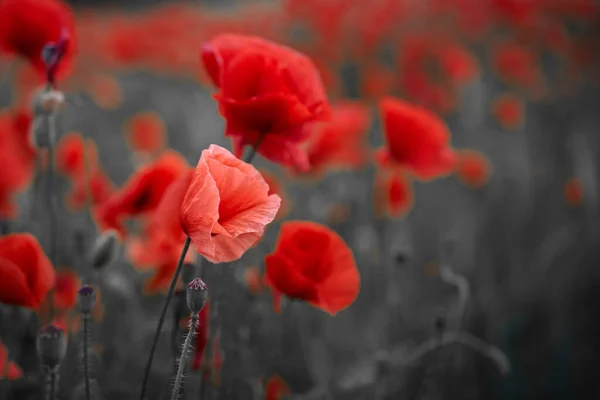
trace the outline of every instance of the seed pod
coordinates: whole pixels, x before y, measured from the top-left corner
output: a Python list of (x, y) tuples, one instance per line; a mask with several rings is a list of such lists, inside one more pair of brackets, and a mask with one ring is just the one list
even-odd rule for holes
[(65, 332), (57, 326), (51, 323), (43, 327), (38, 334), (36, 345), (38, 356), (43, 365), (53, 370), (65, 357), (67, 349), (67, 338)]
[(78, 292), (78, 299), (77, 304), (79, 312), (84, 314), (88, 314), (92, 312), (95, 305), (96, 299), (96, 293), (92, 286), (87, 285), (83, 285)]
[(109, 265), (116, 258), (118, 246), (118, 235), (115, 230), (109, 229), (100, 235), (96, 240), (92, 249), (90, 259), (90, 265), (95, 269), (101, 269)]
[(194, 313), (199, 313), (204, 307), (207, 301), (208, 292), (208, 288), (205, 282), (199, 278), (195, 278), (187, 285), (186, 296), (187, 303), (190, 310)]

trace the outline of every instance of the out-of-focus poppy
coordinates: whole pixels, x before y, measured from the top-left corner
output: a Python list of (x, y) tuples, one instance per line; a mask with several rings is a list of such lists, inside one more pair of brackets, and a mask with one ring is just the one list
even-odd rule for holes
[(113, 76), (106, 74), (94, 74), (85, 83), (84, 88), (89, 94), (96, 105), (108, 110), (117, 109), (122, 104), (124, 96), (123, 91), (118, 81)]
[(56, 279), (54, 269), (36, 238), (29, 233), (16, 233), (0, 237), (0, 302), (20, 306), (34, 308), (39, 307), (49, 291), (55, 284)]
[(268, 195), (269, 187), (258, 171), (251, 165), (241, 161), (224, 148), (212, 144), (208, 149), (203, 151), (191, 182), (182, 204), (180, 213), (182, 227), (185, 233), (190, 237), (198, 252), (212, 263), (229, 262), (238, 259), (261, 239), (266, 225), (273, 221), (279, 209), (281, 200), (278, 195)]
[(22, 378), (23, 374), (22, 370), (12, 361), (10, 361), (8, 355), (8, 351), (4, 344), (0, 340), (0, 380), (3, 379), (16, 380)]
[(575, 177), (568, 180), (564, 187), (564, 198), (566, 203), (571, 207), (577, 207), (581, 205), (583, 198), (584, 191), (583, 190), (583, 186), (581, 180)]
[(495, 99), (492, 108), (492, 112), (495, 117), (502, 126), (507, 129), (515, 129), (522, 125), (524, 117), (524, 106), (522, 101), (514, 95), (502, 95)]
[[(63, 76), (69, 71), (72, 58), (76, 49), (75, 25), (73, 13), (67, 5), (59, 0), (3, 0), (0, 4), (0, 50), (25, 58), (33, 67), (53, 84), (55, 77)], [(53, 53), (48, 66), (43, 59), (42, 51), (47, 45), (51, 45)]]
[(84, 139), (79, 133), (71, 132), (62, 136), (56, 147), (55, 163), (58, 171), (70, 178), (78, 177), (85, 172), (85, 165), (86, 165), (84, 145), (85, 145)]
[(54, 303), (55, 307), (62, 310), (69, 310), (76, 305), (77, 297), (77, 292), (81, 286), (81, 282), (78, 274), (74, 271), (66, 269), (56, 271), (56, 281), (53, 293)]
[(245, 268), (243, 274), (243, 278), (245, 283), (248, 290), (251, 294), (256, 295), (260, 294), (264, 289), (264, 283), (262, 274), (259, 268), (255, 266), (250, 266)]
[(450, 146), (450, 133), (445, 123), (433, 113), (423, 108), (415, 106), (394, 98), (386, 97), (380, 101), (379, 107), (382, 114), (383, 125), (386, 139), (386, 146), (378, 151), (376, 156), (380, 164), (384, 167), (398, 167), (405, 168), (418, 178), (423, 179), (431, 179), (449, 174), (454, 168), (456, 160), (456, 154)]
[(265, 400), (280, 400), (291, 393), (290, 389), (286, 382), (279, 376), (270, 376), (265, 385)]
[(165, 124), (159, 115), (153, 112), (146, 111), (135, 114), (125, 124), (125, 131), (128, 142), (133, 151), (152, 154), (164, 148), (166, 143), (166, 129)]
[(196, 370), (200, 369), (204, 360), (205, 352), (208, 342), (210, 330), (210, 300), (207, 300), (207, 302), (199, 314), (196, 339), (192, 361), (192, 368)]
[(533, 88), (540, 83), (541, 74), (538, 63), (537, 57), (533, 49), (526, 47), (524, 44), (508, 41), (495, 46), (492, 60), (493, 66), (497, 74), (505, 81), (516, 86), (526, 88)]
[(377, 173), (375, 180), (375, 203), (377, 214), (381, 216), (387, 215), (393, 218), (398, 218), (408, 214), (414, 203), (414, 193), (411, 181), (407, 174), (399, 171), (395, 171), (391, 173), (387, 171), (381, 171)]
[(487, 157), (481, 152), (474, 150), (462, 150), (459, 152), (456, 172), (459, 180), (472, 189), (477, 189), (483, 187), (489, 181), (492, 171), (492, 167)]
[(319, 174), (330, 168), (357, 168), (365, 164), (368, 159), (368, 146), (367, 135), (370, 122), (369, 110), (363, 104), (346, 102), (335, 105), (332, 110), (331, 120), (317, 126), (307, 146), (307, 152), (311, 168), (310, 174)]
[(360, 287), (360, 278), (351, 249), (338, 234), (327, 227), (313, 222), (303, 221), (292, 221), (282, 224), (277, 244), (274, 252), (266, 256), (265, 261), (267, 278), (270, 284), (288, 297), (303, 300), (328, 313), (334, 315), (351, 305), (358, 295)]
[(202, 47), (202, 62), (208, 74), (219, 90), (215, 97), (219, 104), (219, 109), (226, 121), (226, 136), (232, 137), (235, 156), (241, 157), (245, 145), (253, 146), (259, 143), (258, 152), (266, 158), (274, 162), (304, 170), (309, 168), (308, 158), (299, 146), (310, 137), (312, 123), (328, 117), (329, 105), (325, 91), (318, 72), (314, 65), (306, 56), (287, 47), (273, 43), (257, 37), (251, 37), (228, 34), (224, 34), (214, 38)]
[(189, 165), (183, 156), (173, 150), (167, 150), (153, 162), (136, 171), (129, 179), (121, 190), (112, 195), (99, 209), (97, 215), (98, 222), (104, 229), (111, 228), (116, 229), (121, 235), (125, 237), (125, 229), (122, 223), (123, 218), (141, 216), (156, 209), (169, 186), (189, 170)]

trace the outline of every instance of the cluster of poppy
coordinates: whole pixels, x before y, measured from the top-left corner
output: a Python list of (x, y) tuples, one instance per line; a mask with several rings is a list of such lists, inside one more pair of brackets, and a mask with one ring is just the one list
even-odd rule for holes
[[(114, 16), (82, 15), (76, 36), (75, 19), (66, 5), (58, 0), (0, 0), (0, 49), (23, 58), (51, 86), (74, 69), (73, 79), (94, 74), (92, 66), (109, 69), (146, 63), (164, 65), (165, 58), (176, 67), (185, 65), (197, 72), (197, 43), (210, 34), (199, 51), (206, 78), (217, 90), (214, 96), (226, 124), (224, 135), (232, 139), (233, 153), (215, 144), (203, 151), (195, 168), (173, 149), (167, 150), (164, 123), (153, 113), (136, 114), (126, 125), (127, 140), (139, 159), (139, 166), (122, 188), (115, 188), (100, 164), (95, 143), (75, 133), (64, 135), (57, 146), (55, 166), (73, 185), (66, 202), (73, 211), (87, 206), (101, 230), (115, 229), (127, 244), (129, 258), (138, 268), (151, 267), (154, 272), (146, 287), (150, 292), (165, 288), (173, 275), (183, 245), (190, 239), (199, 255), (213, 263), (233, 262), (258, 243), (268, 224), (283, 213), (282, 188), (274, 178), (240, 159), (246, 146), (297, 176), (318, 176), (334, 168), (359, 168), (374, 158), (377, 166), (376, 195), (383, 198), (382, 209), (394, 216), (404, 215), (413, 203), (412, 180), (433, 180), (455, 172), (468, 187), (479, 188), (489, 180), (492, 166), (480, 152), (453, 149), (448, 127), (434, 111), (446, 112), (456, 105), (451, 93), (478, 74), (477, 61), (456, 36), (441, 37), (442, 32), (398, 32), (397, 22), (426, 11), (434, 16), (449, 9), (446, 2), (430, 0), (420, 9), (409, 3), (381, 0), (364, 7), (364, 1), (286, 1), (274, 21), (306, 21), (318, 39), (306, 48), (310, 56), (274, 42), (246, 34), (211, 34), (223, 30), (271, 30), (267, 37), (286, 33), (273, 23), (242, 25), (219, 23), (198, 24), (211, 19), (178, 5), (144, 17), (139, 24), (124, 23)], [(281, 295), (305, 301), (334, 316), (357, 298), (361, 281), (351, 250), (340, 236), (328, 227), (309, 221), (289, 221), (282, 224), (275, 250), (265, 258), (265, 279), (254, 276), (255, 286), (264, 284), (272, 289), (276, 305)], [(76, 278), (58, 275), (35, 238), (27, 233), (0, 236), (0, 302), (43, 310), (43, 302), (52, 287), (56, 289), (54, 303), (66, 310), (73, 307)], [(365, 95), (376, 99), (385, 135), (385, 145), (371, 154), (366, 137), (372, 113), (364, 102), (339, 101), (331, 105), (326, 90), (327, 68), (342, 63), (344, 51), (352, 42), (361, 44), (347, 49), (353, 57), (371, 59), (391, 38), (403, 48), (396, 58), (398, 77), (386, 75), (380, 63), (363, 64)], [(8, 112), (0, 115), (0, 152), (7, 171), (0, 179), (0, 210), (2, 219), (14, 218), (16, 210), (11, 197), (26, 188), (34, 173), (36, 152), (30, 144), (31, 117), (25, 112)], [(492, 66), (505, 82), (520, 88), (540, 90), (541, 76), (536, 55), (522, 43), (551, 46), (537, 33), (517, 42), (513, 36), (495, 45)], [(484, 3), (519, 33), (527, 32), (540, 15), (557, 19), (557, 15), (569, 15), (583, 19), (599, 11), (590, 3), (580, 0), (574, 9), (554, 6), (547, 1), (521, 2), (496, 0)], [(482, 36), (492, 25), (490, 13), (468, 0), (455, 0), (471, 13), (456, 15), (457, 33)], [(494, 111), (507, 127), (517, 126), (523, 114), (518, 98), (503, 97), (494, 104)], [(208, 339), (208, 306), (200, 318), (206, 323), (198, 336), (194, 367), (202, 366)], [(213, 342), (212, 361), (213, 380), (217, 380), (223, 358), (217, 334)], [(576, 206), (580, 187), (575, 179), (564, 190), (568, 203)], [(580, 49), (568, 38), (554, 50), (569, 53)], [(276, 378), (272, 379), (273, 396), (287, 389)], [(125, 222), (133, 219), (139, 223), (138, 233), (131, 234)], [(77, 60), (73, 58), (78, 43), (85, 43)], [(389, 95), (397, 90), (412, 102)], [(9, 375), (18, 376), (18, 371), (9, 366)], [(159, 35), (137, 35), (143, 31)]]

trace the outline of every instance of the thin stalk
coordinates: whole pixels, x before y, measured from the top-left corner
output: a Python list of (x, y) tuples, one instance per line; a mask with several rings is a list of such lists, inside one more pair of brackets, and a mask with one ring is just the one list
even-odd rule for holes
[(82, 313), (83, 333), (83, 358), (85, 390), (86, 399), (91, 400), (90, 378), (89, 371), (89, 339), (90, 334), (89, 330), (90, 318), (90, 313)]
[(258, 139), (254, 145), (253, 145), (249, 154), (245, 157), (244, 161), (249, 164), (252, 163), (253, 159), (256, 155), (257, 151), (260, 146), (266, 135), (266, 133), (261, 133)]
[(197, 322), (198, 322), (199, 313), (193, 312), (191, 316), (191, 325), (188, 333), (185, 340), (181, 356), (179, 362), (178, 370), (177, 372), (174, 389), (172, 393), (171, 400), (176, 400), (179, 396), (183, 375), (187, 361), (187, 357), (191, 346), (191, 342), (195, 334)]
[(174, 274), (160, 315), (155, 334), (149, 356), (144, 375), (140, 397), (140, 400), (144, 400), (146, 391), (147, 383), (158, 343), (159, 338), (168, 308), (169, 303), (175, 289), (176, 283), (179, 276), (188, 250), (191, 242), (191, 240), (188, 236), (186, 239)]
[(47, 369), (46, 395), (46, 400), (56, 400), (56, 395), (58, 384), (59, 375), (58, 370), (58, 366), (54, 367), (56, 368), (51, 369)]
[[(52, 264), (56, 269), (56, 241), (58, 236), (57, 229), (57, 218), (55, 206), (54, 173), (54, 166), (53, 162), (54, 156), (54, 141), (56, 138), (56, 119), (54, 113), (48, 116), (49, 130), (49, 134), (50, 138), (48, 148), (48, 161), (46, 181), (46, 204), (49, 216), (49, 233), (50, 237), (49, 242), (49, 258)], [(55, 311), (54, 302), (54, 287), (50, 292), (49, 300), (50, 310), (50, 321), (54, 320)]]

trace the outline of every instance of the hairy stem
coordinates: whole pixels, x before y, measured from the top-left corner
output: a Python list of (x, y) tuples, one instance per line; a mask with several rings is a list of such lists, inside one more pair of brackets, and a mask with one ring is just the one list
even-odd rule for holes
[(171, 400), (176, 400), (179, 395), (184, 372), (187, 361), (187, 357), (191, 346), (191, 342), (195, 334), (197, 322), (198, 322), (199, 313), (193, 311), (191, 318), (191, 325), (188, 333), (185, 340), (179, 363), (177, 374), (176, 376), (174, 390), (173, 389)]
[(179, 261), (172, 279), (170, 285), (158, 322), (148, 360), (146, 365), (140, 397), (140, 400), (144, 400), (148, 380), (154, 356), (162, 328), (168, 308), (169, 303), (172, 296), (186, 256), (188, 250), (191, 242), (191, 240), (188, 236), (185, 241)]
[(89, 367), (89, 345), (90, 333), (89, 329), (90, 319), (90, 313), (82, 313), (83, 333), (83, 356), (84, 378), (86, 400), (90, 400), (91, 398), (90, 382)]
[(47, 369), (46, 395), (46, 400), (56, 400), (56, 395), (58, 384), (59, 375), (58, 370), (58, 366), (54, 367), (56, 368), (51, 369)]

